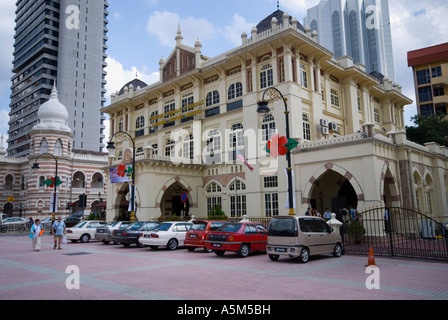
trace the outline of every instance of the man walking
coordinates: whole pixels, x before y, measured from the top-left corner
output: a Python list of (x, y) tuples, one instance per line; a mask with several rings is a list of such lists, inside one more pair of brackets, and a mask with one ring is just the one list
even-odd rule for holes
[(57, 219), (57, 221), (55, 221), (52, 227), (54, 235), (54, 245), (53, 249), (56, 249), (57, 246), (58, 250), (61, 250), (61, 245), (62, 237), (65, 235), (66, 231), (66, 226), (64, 222), (60, 216)]

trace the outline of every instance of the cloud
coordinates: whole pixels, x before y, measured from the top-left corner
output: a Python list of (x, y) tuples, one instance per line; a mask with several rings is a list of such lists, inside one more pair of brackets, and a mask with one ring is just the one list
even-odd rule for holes
[(219, 33), (223, 35), (226, 39), (236, 46), (241, 45), (241, 36), (242, 32), (246, 32), (250, 36), (251, 28), (258, 23), (247, 22), (245, 18), (241, 16), (237, 13), (233, 14), (233, 19), (230, 25), (218, 29)]
[(181, 19), (179, 15), (176, 13), (166, 11), (162, 12), (156, 11), (149, 17), (147, 25), (147, 31), (148, 33), (157, 37), (162, 45), (170, 47), (173, 47), (175, 43), (175, 38), (177, 34), (178, 25), (180, 24), (183, 38), (184, 38), (183, 42), (187, 45), (193, 46), (198, 37), (201, 41), (216, 37), (217, 31), (212, 23), (205, 19), (200, 18), (188, 17)]
[(139, 69), (135, 66), (133, 66), (129, 69), (125, 69), (123, 65), (118, 61), (112, 57), (108, 57), (106, 61), (108, 65), (106, 69), (107, 73), (107, 78), (106, 76), (107, 83), (106, 87), (107, 93), (107, 97), (110, 98), (110, 95), (115, 92), (120, 90), (126, 83), (136, 78), (136, 77), (149, 85), (159, 81), (159, 72), (148, 72), (146, 66)]

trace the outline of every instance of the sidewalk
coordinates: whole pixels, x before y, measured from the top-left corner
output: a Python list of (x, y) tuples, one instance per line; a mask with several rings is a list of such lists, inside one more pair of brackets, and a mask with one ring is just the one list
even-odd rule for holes
[[(66, 244), (61, 251), (52, 249), (52, 236), (43, 237), (41, 252), (33, 252), (29, 237), (5, 236), (0, 237), (0, 300), (193, 300), (202, 301), (225, 300), (240, 301), (335, 300), (448, 300), (448, 263), (375, 258), (380, 272), (380, 290), (370, 290), (366, 288), (366, 281), (370, 274), (366, 274), (367, 256), (313, 257), (306, 265), (285, 258), (273, 263), (265, 254), (254, 254), (243, 260), (230, 252), (221, 258), (198, 249), (194, 253), (183, 249), (172, 252), (165, 249), (153, 250), (147, 248), (125, 247), (112, 245), (106, 246), (99, 242)], [(80, 272), (80, 290), (68, 290), (65, 282), (73, 275), (66, 272), (68, 266), (77, 266)]]

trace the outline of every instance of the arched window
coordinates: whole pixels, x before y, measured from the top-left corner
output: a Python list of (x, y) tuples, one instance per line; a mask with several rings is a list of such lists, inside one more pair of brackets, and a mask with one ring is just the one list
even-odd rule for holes
[(61, 139), (58, 139), (56, 142), (54, 150), (54, 155), (57, 156), (62, 156), (63, 154), (63, 148)]
[(136, 121), (136, 128), (137, 130), (141, 129), (145, 127), (145, 120), (144, 116), (139, 116)]
[(272, 65), (270, 64), (265, 64), (264, 67), (263, 65), (259, 74), (260, 88), (261, 89), (265, 89), (272, 86), (273, 84), (273, 72)]
[(271, 137), (275, 134), (276, 127), (275, 125), (275, 121), (274, 117), (270, 114), (266, 115), (265, 115), (263, 120), (262, 127), (262, 141), (264, 142), (269, 141)]
[(221, 163), (221, 151), (222, 147), (221, 140), (221, 135), (219, 131), (215, 129), (209, 131), (207, 138), (207, 146), (206, 144), (207, 150), (207, 154), (206, 163), (209, 164), (217, 164)]
[(242, 96), (243, 94), (243, 87), (241, 82), (237, 82), (237, 83), (230, 85), (228, 91), (228, 100), (230, 100), (238, 98)]
[(78, 171), (73, 175), (73, 179), (72, 184), (73, 189), (85, 189), (86, 187), (86, 178), (84, 173), (80, 171)]
[(175, 155), (175, 141), (171, 139), (167, 139), (165, 145), (165, 156), (168, 157), (174, 157)]
[(433, 207), (434, 189), (433, 180), (429, 174), (427, 174), (425, 178), (425, 188), (424, 193), (425, 191), (426, 209), (427, 213), (432, 214), (433, 212)]
[(43, 154), (48, 153), (48, 143), (46, 139), (47, 138), (43, 138), (41, 141), (41, 142), (39, 150), (39, 154)]
[(308, 73), (307, 68), (305, 63), (301, 60), (300, 63), (300, 69), (299, 73), (300, 77), (299, 82), (300, 80), (300, 85), (304, 88), (308, 88)]
[(229, 160), (234, 162), (237, 158), (236, 152), (239, 150), (244, 149), (245, 146), (243, 126), (240, 122), (231, 126), (231, 131), (229, 137)]
[(194, 156), (194, 141), (193, 136), (194, 135), (190, 134), (184, 137), (183, 146), (183, 158), (192, 160)]
[(216, 90), (213, 91), (208, 93), (206, 99), (206, 107), (207, 107), (221, 103), (220, 102), (220, 96), (218, 91)]
[(92, 178), (91, 187), (91, 189), (102, 190), (104, 189), (104, 178), (102, 174), (100, 173), (95, 173)]
[(8, 193), (7, 195), (8, 195), (12, 194), (14, 185), (14, 177), (10, 174), (9, 174), (5, 177), (4, 184), (4, 191)]
[(240, 194), (246, 190), (246, 185), (242, 182), (240, 180), (236, 180), (231, 184), (229, 189), (231, 194), (230, 197), (230, 213), (231, 217), (241, 217), (247, 214), (246, 195), (242, 194)]
[(221, 195), (222, 189), (217, 183), (211, 183), (207, 188), (207, 193), (206, 197), (207, 201), (207, 215), (210, 215), (214, 210), (221, 209), (222, 207), (222, 199)]
[(420, 175), (417, 173), (419, 172), (414, 172), (413, 179), (414, 177), (414, 181), (415, 199), (416, 210), (420, 212), (423, 208), (422, 203), (423, 199), (422, 192), (423, 192), (422, 187), (422, 181)]

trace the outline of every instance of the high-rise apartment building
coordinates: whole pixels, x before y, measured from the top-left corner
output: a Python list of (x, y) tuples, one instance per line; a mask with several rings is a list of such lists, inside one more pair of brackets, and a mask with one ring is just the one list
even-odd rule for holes
[(67, 108), (69, 115), (69, 125), (75, 136), (73, 148), (100, 152), (104, 146), (104, 125), (105, 117), (99, 112), (105, 101), (106, 53), (108, 4), (107, 0), (17, 0), (13, 71), (9, 129), (8, 152), (10, 156), (21, 157), (29, 154), (30, 143), (28, 133), (38, 121), (37, 113), (40, 105), (49, 99), (55, 80), (61, 93), (60, 100)]
[(434, 46), (408, 52), (408, 65), (413, 68), (415, 86), (417, 101), (417, 113), (425, 116), (431, 116), (437, 114), (442, 114), (447, 115), (448, 99), (448, 42)]
[(326, 48), (334, 52), (336, 58), (347, 56), (352, 57), (355, 64), (360, 64), (364, 65), (368, 73), (379, 72), (390, 80), (395, 81), (395, 76), (390, 21), (388, 0), (322, 0), (318, 5), (308, 10), (308, 14), (304, 21), (305, 26), (310, 27), (312, 32), (316, 31), (318, 34), (319, 43)]

